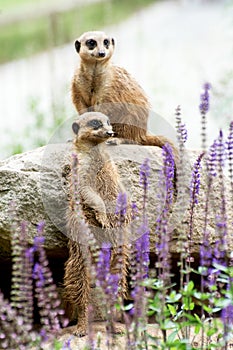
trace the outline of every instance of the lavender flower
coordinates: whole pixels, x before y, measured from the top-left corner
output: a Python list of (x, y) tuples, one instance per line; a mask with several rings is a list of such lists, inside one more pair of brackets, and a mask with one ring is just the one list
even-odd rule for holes
[(233, 122), (230, 123), (229, 133), (227, 141), (227, 151), (228, 155), (229, 171), (229, 176), (231, 184), (231, 194), (233, 199)]
[[(0, 292), (0, 344), (1, 348), (5, 349), (16, 348), (17, 346), (17, 341), (13, 335), (17, 334), (18, 338), (22, 340), (22, 343), (26, 340), (22, 331), (22, 327), (18, 328), (19, 320), (17, 313), (15, 309), (11, 307), (10, 303), (6, 300), (5, 300), (3, 295), (1, 291)], [(17, 330), (20, 329), (20, 332)]]
[(211, 85), (209, 83), (205, 83), (203, 86), (203, 90), (204, 90), (200, 97), (201, 101), (199, 107), (200, 113), (202, 114), (206, 114), (209, 110), (209, 90), (211, 89)]
[[(213, 178), (217, 176), (217, 143), (216, 139), (211, 146), (206, 158), (206, 165), (208, 178), (207, 179), (207, 185), (205, 199), (205, 211), (204, 216), (203, 235), (203, 239), (202, 243), (200, 247), (200, 256), (201, 278), (201, 291), (204, 292), (204, 287), (211, 287), (213, 284), (213, 273), (212, 275), (213, 268), (211, 267), (213, 258), (213, 251), (211, 246), (211, 242), (209, 240), (209, 233), (207, 229), (210, 200), (211, 189), (212, 189)], [(202, 314), (204, 317), (204, 311), (202, 308)]]
[(189, 254), (191, 253), (192, 245), (193, 225), (194, 209), (196, 204), (197, 206), (198, 202), (198, 198), (200, 187), (200, 177), (201, 161), (204, 155), (204, 152), (200, 154), (195, 163), (194, 166), (192, 173), (190, 189), (190, 213), (189, 232)]
[(211, 87), (209, 83), (205, 83), (203, 86), (204, 91), (201, 95), (200, 97), (201, 101), (199, 107), (199, 108), (201, 115), (201, 121), (202, 129), (201, 133), (202, 141), (202, 149), (205, 150), (206, 150), (206, 142), (207, 138), (206, 133), (206, 115), (209, 109), (209, 91)]
[[(149, 253), (149, 229), (148, 220), (146, 212), (147, 198), (147, 194), (149, 186), (150, 166), (150, 162), (147, 157), (142, 164), (140, 168), (139, 180), (139, 184), (143, 187), (143, 207), (142, 205), (143, 210), (142, 221), (139, 227), (138, 227), (136, 236), (139, 237), (136, 241), (135, 245), (136, 255), (136, 262), (140, 265), (140, 272), (142, 280), (146, 276), (148, 271)], [(133, 215), (137, 216), (136, 212), (137, 210), (136, 205), (133, 206), (134, 212), (133, 210)]]
[(225, 295), (225, 307), (222, 309), (221, 314), (221, 319), (224, 327), (224, 331), (223, 338), (224, 339), (226, 344), (226, 349), (227, 347), (229, 339), (232, 337), (233, 315), (233, 308), (232, 297), (233, 297), (232, 293), (233, 289), (232, 290), (233, 284), (233, 280), (232, 276), (229, 276), (229, 280), (228, 281), (226, 290)]
[(69, 338), (70, 339), (66, 340), (61, 350), (71, 350), (72, 349), (71, 346), (71, 340), (73, 339)]
[(131, 276), (132, 280), (132, 290), (131, 294), (134, 300), (134, 306), (131, 310), (131, 315), (134, 315), (134, 318), (137, 319), (137, 325), (140, 318), (145, 318), (145, 307), (146, 303), (145, 294), (145, 288), (142, 284), (146, 277), (148, 277), (149, 255), (150, 242), (149, 241), (149, 230), (148, 226), (143, 223), (139, 228), (138, 231), (140, 238), (136, 240), (134, 248), (135, 262), (134, 269), (134, 274)]
[[(44, 328), (45, 334), (47, 330), (48, 331), (54, 331), (59, 330), (62, 324), (66, 325), (66, 320), (63, 319), (64, 311), (60, 307), (60, 302), (59, 297), (56, 290), (56, 286), (54, 285), (51, 272), (48, 266), (48, 261), (43, 246), (44, 240), (44, 236), (39, 236), (34, 238), (34, 246), (35, 252), (38, 252), (38, 262), (34, 266), (33, 273), (33, 277), (36, 283), (35, 294), (38, 304), (41, 318), (41, 322)], [(40, 227), (37, 229), (40, 230)]]
[(221, 255), (224, 251), (224, 255), (226, 254), (227, 238), (227, 223), (226, 204), (225, 191), (226, 193), (225, 184), (223, 170), (225, 163), (226, 158), (226, 154), (225, 143), (223, 139), (223, 134), (221, 130), (220, 129), (219, 137), (217, 141), (217, 159), (218, 171), (220, 186), (220, 211), (218, 215), (216, 215), (216, 230), (219, 235), (220, 243), (219, 249), (222, 251), (218, 253)]
[(150, 247), (149, 236), (150, 230), (147, 222), (143, 222), (138, 229), (138, 235), (140, 238), (136, 240), (135, 244), (136, 256), (136, 261), (137, 263), (141, 281), (148, 277), (149, 254)]
[(163, 161), (163, 170), (162, 168), (163, 175), (161, 172), (161, 177), (164, 176), (165, 184), (166, 202), (168, 206), (172, 204), (173, 200), (173, 188), (174, 174), (175, 164), (174, 160), (171, 146), (169, 144), (165, 144), (163, 147), (163, 153), (162, 151)]
[(207, 276), (210, 275), (210, 271), (209, 269), (212, 263), (212, 250), (211, 245), (209, 239), (209, 232), (205, 230), (205, 234), (203, 238), (203, 241), (200, 247), (200, 265), (203, 269), (202, 270), (202, 274), (203, 276)]
[[(31, 275), (32, 268), (34, 257), (33, 251), (31, 248), (27, 248), (27, 223), (23, 221), (20, 227), (20, 231), (16, 229), (14, 236), (15, 240), (12, 251), (13, 268), (12, 275), (12, 282), (11, 297), (12, 305), (17, 311), (18, 316), (22, 318), (22, 328), (26, 333), (32, 329), (33, 319), (33, 289)], [(19, 236), (16, 238), (17, 234)]]
[(38, 234), (44, 233), (43, 232), (45, 225), (45, 221), (40, 221), (42, 222), (39, 222), (37, 226), (37, 230)]
[(111, 245), (108, 243), (103, 243), (100, 253), (96, 271), (97, 284), (103, 291), (106, 296), (112, 296), (113, 303), (114, 301), (115, 303), (117, 297), (118, 289), (119, 275), (117, 274), (111, 274), (110, 268), (111, 252)]
[(217, 140), (215, 140), (213, 144), (211, 146), (209, 151), (207, 155), (206, 163), (207, 167), (207, 171), (209, 178), (210, 179), (214, 177), (216, 177), (217, 173)]
[(168, 283), (170, 275), (170, 259), (169, 246), (170, 236), (167, 229), (169, 216), (169, 211), (173, 201), (173, 190), (174, 168), (174, 162), (170, 145), (166, 144), (163, 148), (163, 166), (160, 172), (160, 178), (159, 185), (160, 191), (158, 195), (160, 201), (164, 203), (159, 217), (156, 222), (156, 230), (155, 232), (158, 238), (158, 242), (156, 246), (158, 254), (158, 261), (157, 266), (159, 270), (159, 277), (164, 281), (164, 285)]
[(222, 312), (221, 313), (221, 318), (224, 325), (226, 325), (228, 332), (231, 333), (233, 324), (233, 305), (231, 304), (230, 303), (227, 307), (223, 308)]
[(121, 218), (123, 219), (123, 223), (125, 221), (125, 217), (127, 213), (127, 197), (126, 193), (119, 193), (118, 197), (117, 198), (116, 208), (115, 212), (117, 216), (118, 214), (121, 222)]
[[(147, 195), (149, 183), (148, 179), (150, 174), (150, 167), (149, 160), (146, 158), (140, 168), (140, 178), (139, 183), (143, 188), (143, 199), (142, 208), (143, 212), (141, 217), (141, 222), (136, 230), (136, 225), (133, 227), (136, 231), (136, 237), (138, 237), (132, 246), (131, 258), (131, 280), (132, 290), (131, 294), (134, 300), (134, 306), (130, 309), (130, 314), (133, 318), (131, 332), (133, 336), (133, 340), (128, 339), (129, 349), (137, 343), (141, 328), (144, 328), (147, 322), (146, 315), (146, 292), (143, 283), (148, 276), (149, 256), (150, 246), (149, 237), (150, 231), (146, 212), (147, 200)], [(135, 205), (133, 205), (133, 214), (136, 219), (140, 220), (139, 216), (137, 214), (137, 209)]]
[(136, 202), (132, 202), (131, 204), (132, 214), (132, 220), (134, 220), (138, 218), (139, 213), (138, 208)]
[(201, 161), (204, 155), (204, 153), (201, 153), (198, 157), (194, 165), (194, 168), (193, 168), (191, 181), (190, 192), (191, 206), (195, 205), (193, 204), (198, 204), (198, 198), (200, 187), (200, 177)]
[(186, 126), (183, 122), (182, 124), (182, 120), (180, 116), (181, 114), (181, 110), (179, 105), (176, 109), (176, 114), (175, 112), (176, 117), (176, 121), (177, 137), (180, 150), (181, 151), (184, 147), (184, 145), (187, 140), (188, 135), (187, 131)]
[(225, 143), (223, 139), (223, 134), (222, 130), (220, 130), (218, 140), (217, 138), (216, 145), (217, 157), (217, 161), (219, 168), (223, 168), (225, 164), (226, 156), (227, 158), (226, 152), (226, 148)]
[[(117, 301), (118, 294), (120, 281), (120, 273), (111, 273), (111, 245), (108, 243), (103, 243), (100, 251), (99, 258), (98, 262), (96, 266), (96, 284), (99, 288), (102, 293), (101, 294), (102, 300), (102, 304), (105, 308), (107, 319), (106, 328), (107, 332), (106, 343), (108, 347), (110, 347), (111, 331), (113, 330), (114, 324), (115, 304)], [(92, 339), (89, 340), (92, 342)]]
[(148, 178), (149, 180), (150, 170), (150, 162), (149, 158), (146, 158), (142, 164), (140, 168), (140, 175), (139, 184), (143, 187), (145, 191), (148, 189), (149, 183)]

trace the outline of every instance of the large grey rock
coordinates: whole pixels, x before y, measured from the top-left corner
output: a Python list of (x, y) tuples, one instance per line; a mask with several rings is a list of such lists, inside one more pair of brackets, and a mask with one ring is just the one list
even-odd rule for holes
[[(31, 244), (37, 232), (37, 224), (42, 221), (46, 222), (44, 233), (46, 238), (45, 246), (52, 256), (60, 256), (66, 247), (65, 214), (68, 203), (68, 196), (67, 175), (71, 161), (71, 143), (63, 144), (59, 143), (48, 145), (23, 154), (16, 155), (0, 163), (0, 255), (10, 256), (10, 244), (12, 223), (16, 220), (19, 225), (23, 220), (28, 223), (27, 239)], [(155, 227), (156, 222), (163, 209), (163, 202), (161, 195), (160, 173), (162, 165), (161, 149), (156, 147), (129, 145), (122, 145), (118, 146), (107, 146), (112, 157), (118, 166), (121, 177), (130, 196), (137, 204), (140, 209), (143, 203), (142, 196), (143, 191), (139, 183), (139, 171), (141, 163), (149, 157), (151, 168), (149, 190), (147, 202), (147, 208), (151, 230), (151, 249), (154, 250), (154, 244), (156, 240)], [(187, 236), (189, 232), (190, 213), (189, 208), (189, 195), (192, 165), (200, 152), (187, 150), (183, 164), (182, 191), (178, 188), (177, 198), (170, 216), (168, 227), (168, 232), (172, 233), (171, 253), (178, 252), (177, 242), (180, 235)], [(201, 184), (199, 202), (195, 209), (193, 223), (193, 251), (198, 254), (203, 234), (206, 191), (206, 173), (202, 170)], [(208, 218), (207, 228), (212, 242), (216, 240), (216, 216), (219, 212), (221, 200), (219, 180), (214, 182), (211, 203), (211, 208)], [(226, 201), (228, 209), (228, 225), (232, 225), (232, 217), (230, 187), (225, 179), (226, 192)]]

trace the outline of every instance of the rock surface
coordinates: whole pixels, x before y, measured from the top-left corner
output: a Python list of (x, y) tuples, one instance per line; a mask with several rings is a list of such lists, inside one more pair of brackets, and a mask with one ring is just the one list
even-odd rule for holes
[[(58, 143), (45, 146), (23, 154), (16, 155), (0, 163), (0, 256), (10, 256), (10, 242), (12, 221), (16, 220), (19, 224), (23, 221), (28, 221), (28, 240), (31, 244), (37, 231), (37, 224), (42, 220), (46, 222), (44, 233), (46, 238), (45, 247), (52, 257), (60, 257), (66, 248), (65, 213), (68, 202), (67, 193), (68, 189), (66, 177), (70, 167), (71, 143)], [(118, 166), (119, 172), (127, 190), (133, 200), (137, 202), (138, 208), (142, 207), (142, 189), (139, 183), (139, 167), (146, 158), (150, 159), (151, 170), (149, 180), (149, 191), (147, 208), (151, 230), (151, 249), (154, 250), (153, 243), (156, 239), (154, 232), (156, 222), (163, 208), (163, 204), (158, 192), (161, 187), (159, 182), (162, 163), (161, 149), (156, 147), (129, 145), (122, 145), (118, 146), (107, 146), (112, 157)], [(189, 204), (191, 171), (196, 158), (201, 153), (197, 151), (186, 151), (184, 158), (184, 165), (181, 190), (178, 189), (177, 199), (174, 205), (169, 224), (169, 230), (172, 234), (171, 252), (175, 254), (177, 250), (177, 238), (182, 232), (188, 235), (188, 229), (190, 218)], [(202, 171), (199, 201), (194, 213), (193, 236), (193, 251), (198, 253), (202, 238), (205, 208), (206, 187), (206, 173)], [(207, 228), (210, 234), (211, 241), (215, 242), (216, 215), (218, 215), (221, 200), (219, 180), (214, 182), (213, 187), (210, 212), (208, 218)], [(229, 218), (228, 226), (233, 222), (232, 216), (230, 186), (225, 179), (226, 197)]]

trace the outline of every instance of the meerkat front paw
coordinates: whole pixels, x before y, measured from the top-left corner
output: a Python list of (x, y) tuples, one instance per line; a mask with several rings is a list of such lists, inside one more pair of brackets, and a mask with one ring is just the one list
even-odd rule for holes
[(87, 325), (81, 324), (83, 325), (77, 325), (77, 327), (73, 333), (74, 335), (78, 337), (82, 337), (87, 335)]
[(106, 144), (111, 146), (120, 145), (121, 143), (120, 139), (118, 138), (113, 138), (109, 139), (107, 142), (106, 140)]
[(105, 227), (109, 227), (109, 221), (107, 217), (106, 213), (102, 212), (97, 212), (96, 214), (96, 218), (99, 223), (100, 223), (102, 227), (107, 228)]

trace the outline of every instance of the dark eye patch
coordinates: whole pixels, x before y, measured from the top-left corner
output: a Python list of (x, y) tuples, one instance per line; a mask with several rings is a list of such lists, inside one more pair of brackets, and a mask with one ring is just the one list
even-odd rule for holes
[(93, 50), (97, 45), (97, 43), (94, 39), (90, 39), (86, 41), (86, 46), (87, 46), (89, 50)]
[(104, 46), (108, 49), (110, 44), (110, 41), (108, 39), (104, 39), (103, 44), (104, 42)]
[(88, 127), (92, 127), (95, 131), (96, 130), (100, 128), (104, 126), (103, 125), (101, 121), (96, 119), (92, 119), (94, 120), (90, 120), (87, 124)]

